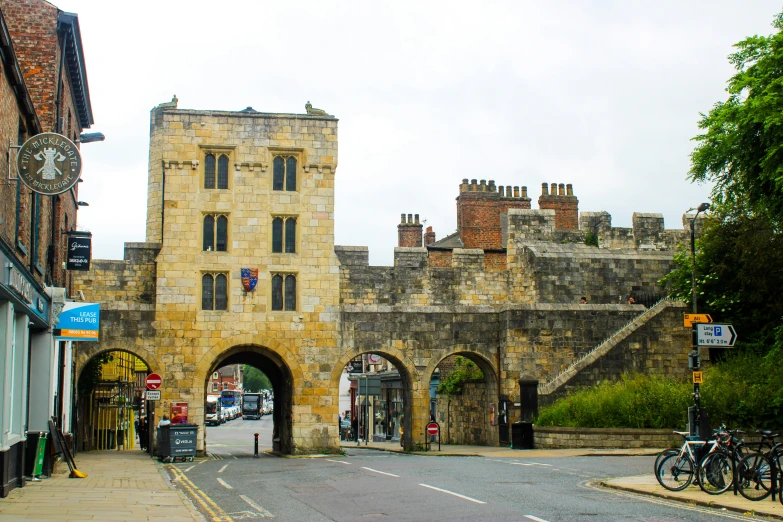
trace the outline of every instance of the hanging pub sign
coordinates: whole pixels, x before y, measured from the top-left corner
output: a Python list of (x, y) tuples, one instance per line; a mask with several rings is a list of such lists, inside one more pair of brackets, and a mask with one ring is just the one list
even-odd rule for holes
[(79, 150), (73, 142), (64, 136), (56, 133), (42, 133), (28, 139), (21, 147), (17, 156), (17, 167), (20, 180), (29, 188), (36, 193), (47, 195), (56, 195), (67, 191), (73, 187), (80, 177), (82, 162)]
[(67, 253), (66, 270), (88, 271), (90, 269), (91, 251), (91, 232), (75, 232), (68, 232), (67, 247)]

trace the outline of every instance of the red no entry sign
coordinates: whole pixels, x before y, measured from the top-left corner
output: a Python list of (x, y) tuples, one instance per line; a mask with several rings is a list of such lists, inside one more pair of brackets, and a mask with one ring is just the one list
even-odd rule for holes
[(145, 382), (147, 388), (151, 390), (157, 390), (162, 384), (162, 379), (160, 375), (155, 373), (147, 375)]
[(438, 435), (439, 431), (439, 426), (438, 424), (434, 422), (430, 422), (427, 426), (426, 430), (427, 430), (428, 435)]

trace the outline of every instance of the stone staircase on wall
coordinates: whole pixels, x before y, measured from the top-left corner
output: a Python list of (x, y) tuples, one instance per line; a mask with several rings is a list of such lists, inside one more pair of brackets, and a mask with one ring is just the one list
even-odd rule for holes
[(677, 305), (680, 301), (663, 298), (617, 331), (595, 348), (583, 356), (549, 382), (539, 385), (538, 390), (539, 396), (549, 396), (557, 391), (582, 371), (590, 366), (627, 338), (669, 307)]

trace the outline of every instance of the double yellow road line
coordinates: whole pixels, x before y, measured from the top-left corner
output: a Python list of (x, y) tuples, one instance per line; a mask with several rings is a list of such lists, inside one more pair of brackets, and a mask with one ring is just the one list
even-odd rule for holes
[(174, 476), (177, 481), (189, 494), (209, 515), (214, 522), (232, 522), (232, 518), (226, 514), (223, 510), (192, 482), (191, 482), (179, 468), (171, 465), (167, 467)]

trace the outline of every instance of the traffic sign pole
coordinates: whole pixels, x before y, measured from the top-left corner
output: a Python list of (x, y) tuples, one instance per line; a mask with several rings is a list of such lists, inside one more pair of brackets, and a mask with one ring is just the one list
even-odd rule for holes
[[(691, 435), (699, 435), (700, 409), (700, 385), (701, 379), (695, 379), (694, 377), (693, 382), (694, 389), (693, 393), (694, 407), (694, 418), (693, 425), (689, 431)], [(689, 355), (689, 367), (694, 373), (700, 371), (700, 361), (697, 325), (700, 323), (694, 323), (692, 326), (692, 351)]]

